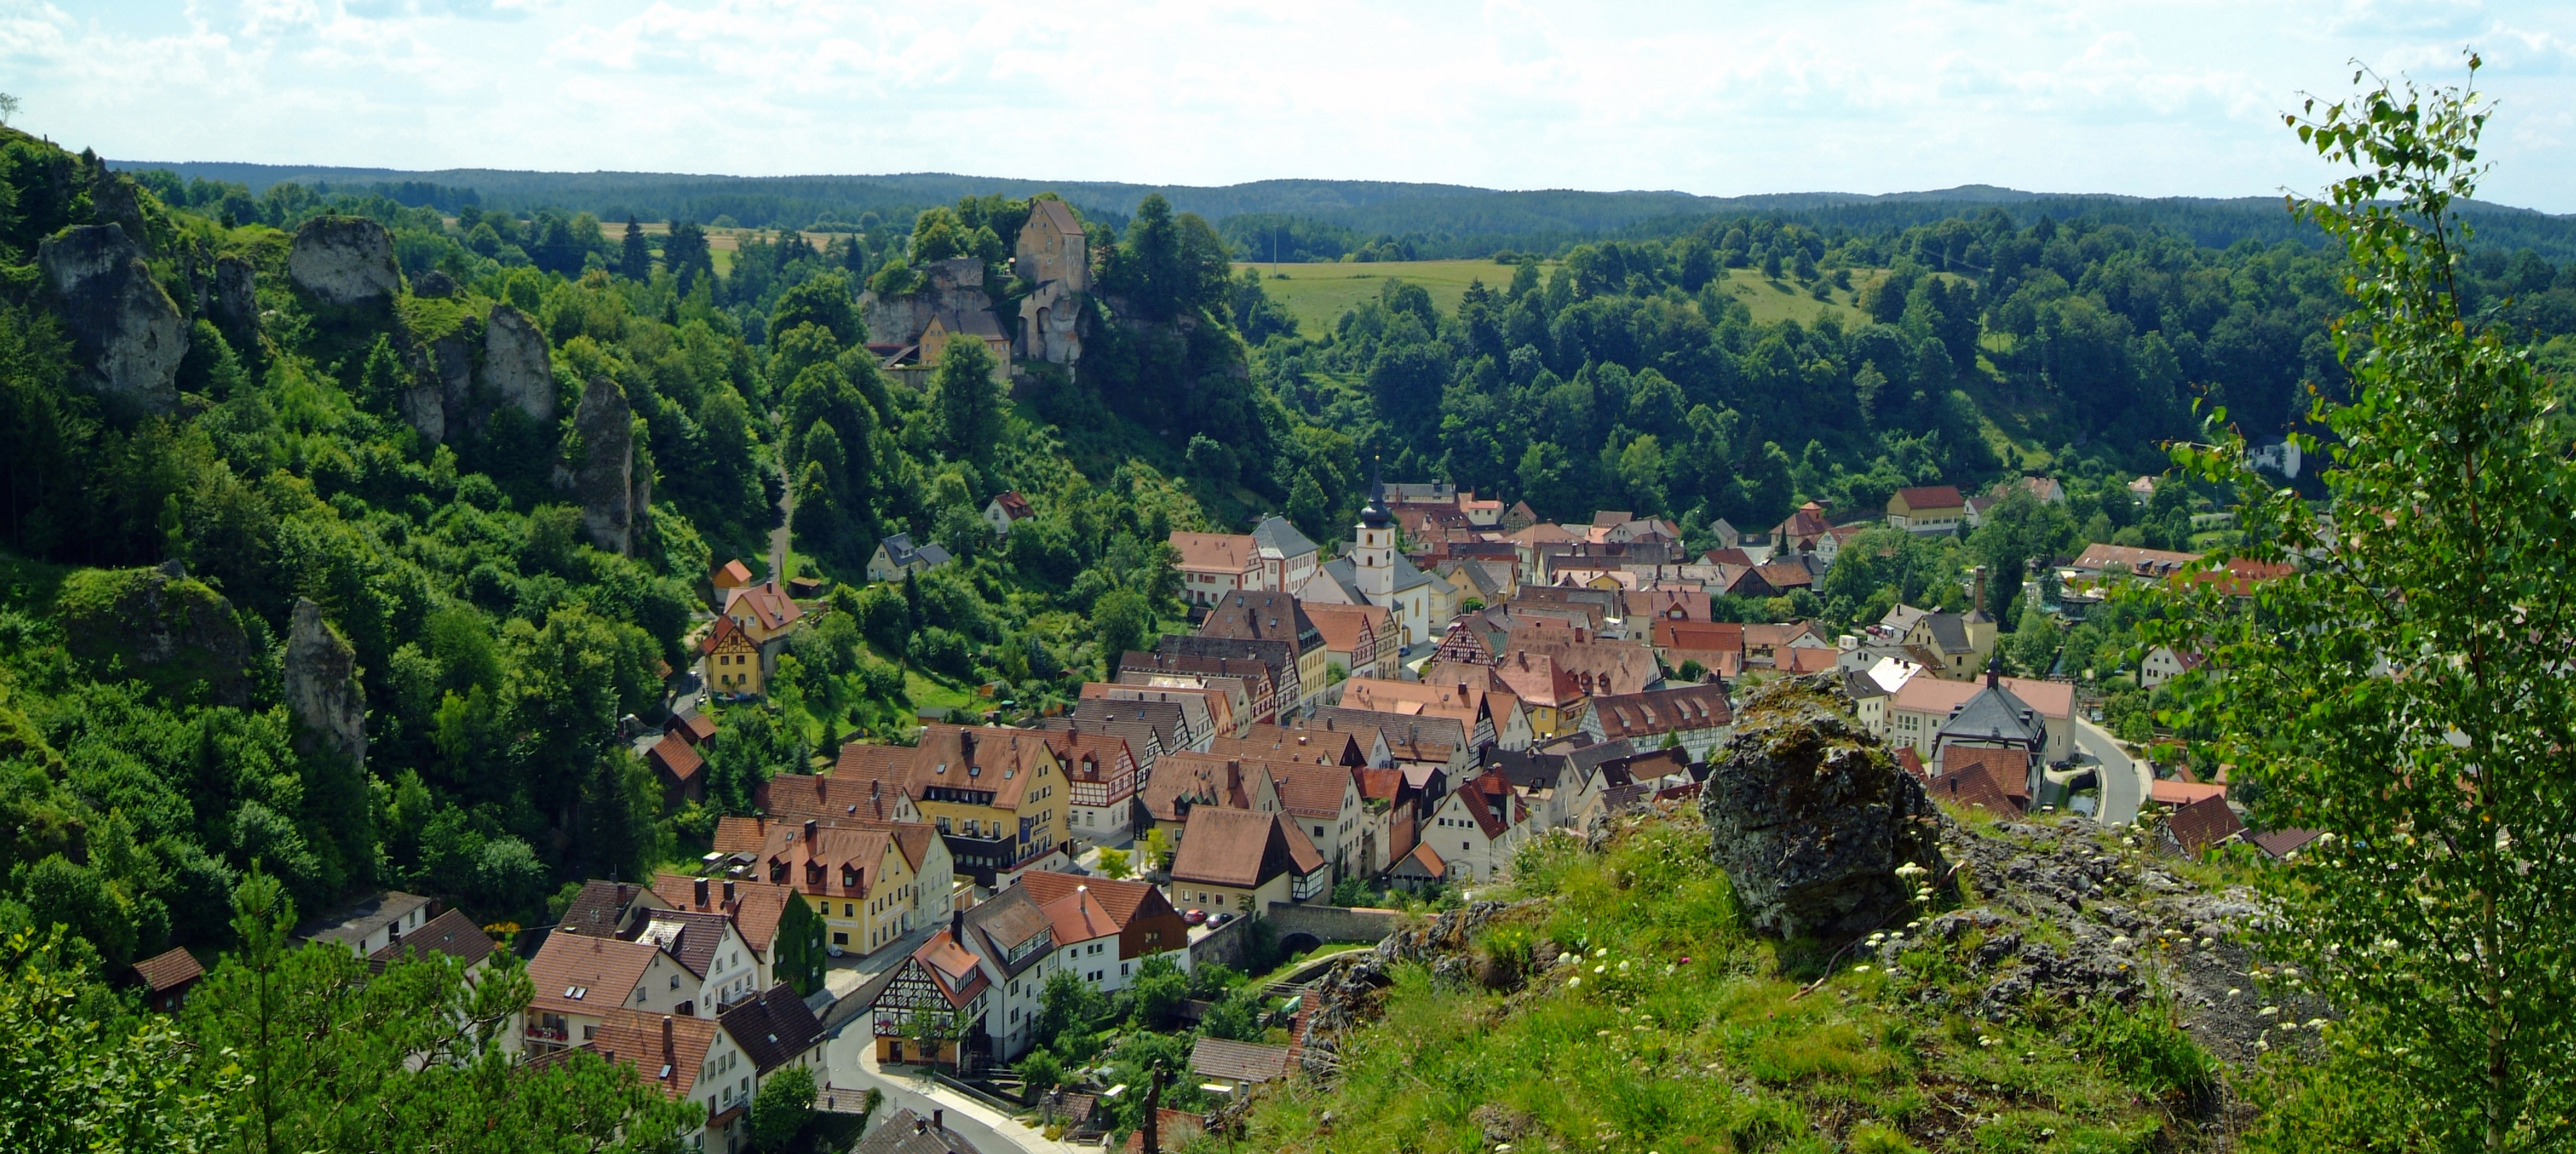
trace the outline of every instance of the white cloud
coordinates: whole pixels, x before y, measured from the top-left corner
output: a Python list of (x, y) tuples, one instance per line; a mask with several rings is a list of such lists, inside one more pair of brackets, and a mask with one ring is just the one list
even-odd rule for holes
[(1215, 183), (1288, 176), (1420, 180), (1508, 187), (1669, 188), (1720, 194), (1819, 189), (1890, 191), (1973, 182), (2146, 194), (2257, 195), (2322, 179), (2275, 119), (2303, 92), (2344, 92), (2350, 60), (2452, 82), (2467, 44), (2488, 53), (2487, 88), (2503, 106), (2491, 136), (2495, 197), (2576, 212), (2576, 164), (2562, 144), (2576, 129), (2576, 5), (2405, 0), (1912, 0), (1680, 6), (1631, 0), (1435, 0), (1400, 7), (1336, 0), (1289, 6), (1245, 0), (947, 0), (196, 0), (180, 9), (140, 0), (64, 6), (39, 0), (0, 0), (0, 59), (30, 127), (113, 156), (373, 165), (790, 173), (943, 170), (1030, 177)]

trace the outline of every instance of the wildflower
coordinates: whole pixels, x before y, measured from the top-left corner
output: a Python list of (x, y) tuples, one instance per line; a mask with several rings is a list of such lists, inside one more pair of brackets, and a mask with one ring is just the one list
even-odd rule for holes
[(1854, 973), (1868, 973), (1872, 968), (1866, 964), (1861, 964), (1854, 967)]
[(1606, 965), (1596, 965), (1593, 971), (1596, 975), (1605, 973), (1607, 969)]
[(2114, 947), (2124, 947), (2133, 943), (2127, 935), (2120, 935), (2113, 938), (2109, 944)]
[(1569, 988), (1580, 986), (1581, 978), (1579, 975), (1569, 979), (1567, 984)]
[(2278, 1007), (2266, 1005), (2260, 1008), (2258, 1012), (2260, 1016), (2269, 1017), (2275, 1016), (2278, 1011)]

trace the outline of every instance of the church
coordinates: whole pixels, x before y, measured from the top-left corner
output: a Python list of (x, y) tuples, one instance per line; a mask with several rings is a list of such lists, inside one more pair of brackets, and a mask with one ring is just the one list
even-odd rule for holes
[(1405, 650), (1436, 639), (1457, 608), (1458, 589), (1440, 576), (1417, 569), (1398, 547), (1396, 520), (1385, 504), (1383, 486), (1373, 472), (1369, 501), (1360, 514), (1353, 541), (1341, 557), (1323, 564), (1291, 591), (1303, 603), (1386, 606), (1399, 631), (1399, 643)]

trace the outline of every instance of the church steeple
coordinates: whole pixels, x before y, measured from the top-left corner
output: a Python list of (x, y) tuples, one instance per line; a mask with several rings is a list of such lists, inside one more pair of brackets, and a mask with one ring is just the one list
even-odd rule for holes
[(1373, 599), (1388, 596), (1393, 589), (1393, 561), (1395, 550), (1395, 537), (1392, 513), (1385, 507), (1383, 486), (1377, 463), (1373, 461), (1369, 503), (1362, 510), (1352, 552), (1354, 582), (1362, 594)]
[(1391, 524), (1392, 516), (1385, 506), (1383, 498), (1384, 494), (1379, 459), (1373, 458), (1369, 501), (1362, 511), (1361, 522), (1364, 527), (1383, 528)]

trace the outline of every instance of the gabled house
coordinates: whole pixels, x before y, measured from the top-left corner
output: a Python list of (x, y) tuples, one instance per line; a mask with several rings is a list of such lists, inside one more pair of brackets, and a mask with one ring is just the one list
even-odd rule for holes
[[(1069, 862), (1072, 832), (1069, 820), (1071, 789), (1049, 742), (1035, 731), (933, 725), (925, 728), (911, 758), (908, 790), (924, 817), (941, 832), (958, 870), (973, 875), (979, 885), (999, 885), (1007, 877), (1029, 869), (1053, 868)], [(1121, 710), (1178, 707), (1136, 702), (1101, 702)]]
[[(741, 1052), (750, 1069), (753, 1094), (775, 1074), (799, 1067), (810, 1071), (818, 1089), (830, 1085), (824, 1051), (826, 1037), (823, 1024), (792, 988), (779, 983), (733, 1003), (717, 1019), (723, 1035)], [(743, 1088), (737, 1073), (737, 1091)]]
[(900, 962), (862, 988), (856, 996), (869, 1011), (879, 1062), (961, 1068), (972, 1063), (975, 1053), (988, 1049), (979, 1041), (994, 998), (992, 982), (979, 957), (967, 947), (963, 912), (951, 914), (950, 922)]
[(677, 1013), (712, 1016), (726, 1003), (758, 992), (759, 959), (724, 914), (709, 911), (657, 910), (647, 915), (636, 940), (651, 943), (678, 961), (687, 972), (682, 989), (692, 995), (680, 1003)]
[(1029, 891), (1013, 884), (962, 915), (963, 941), (975, 953), (997, 992), (984, 1017), (984, 1032), (996, 1058), (1007, 1062), (1027, 1050), (1046, 982), (1059, 968), (1052, 921)]
[(1140, 770), (1127, 742), (1114, 734), (1096, 731), (1086, 732), (1078, 727), (1044, 733), (1063, 768), (1069, 792), (1069, 823), (1075, 840), (1086, 844), (1115, 845), (1127, 843), (1133, 834)]
[(1009, 490), (996, 495), (988, 502), (982, 513), (983, 519), (997, 536), (1006, 536), (1015, 524), (1034, 516), (1034, 511), (1024, 497), (1016, 490)]
[(693, 1101), (705, 1107), (698, 1127), (677, 1137), (684, 1147), (725, 1151), (739, 1147), (737, 1129), (748, 1114), (752, 1096), (748, 1070), (738, 1051), (713, 1018), (694, 1018), (622, 1008), (603, 1010), (597, 1021), (586, 1026), (580, 1048), (589, 1049), (610, 1064), (630, 1067), (638, 1083), (656, 1089), (671, 1101)]
[(867, 579), (872, 582), (890, 582), (945, 566), (953, 559), (945, 548), (934, 542), (927, 542), (916, 545), (908, 534), (895, 534), (881, 540), (866, 567)]
[(1254, 528), (1251, 535), (1261, 569), (1262, 588), (1270, 590), (1291, 590), (1311, 576), (1319, 564), (1319, 546), (1284, 518), (1273, 515), (1263, 518)]
[(699, 914), (717, 914), (726, 918), (745, 949), (744, 960), (750, 972), (747, 987), (743, 981), (741, 970), (728, 955), (717, 985), (719, 998), (729, 998), (769, 988), (776, 980), (776, 950), (778, 930), (789, 901), (801, 900), (789, 886), (748, 879), (693, 877), (672, 873), (658, 873), (651, 888), (656, 898), (675, 911)]
[(1830, 540), (1833, 526), (1826, 516), (1824, 508), (1818, 502), (1810, 501), (1802, 505), (1772, 531), (1770, 543), (1776, 555), (1814, 554), (1819, 551), (1820, 542)]
[(1888, 502), (1886, 516), (1888, 526), (1919, 534), (1955, 534), (1966, 521), (1966, 502), (1956, 486), (1907, 487), (1897, 491)]
[(1213, 603), (1197, 634), (1201, 637), (1238, 641), (1281, 641), (1294, 647), (1302, 708), (1328, 684), (1324, 636), (1304, 610), (1297, 596), (1272, 591), (1236, 592)]
[[(1174, 956), (1185, 970), (1189, 963), (1186, 947), (1189, 927), (1162, 889), (1143, 881), (1113, 879), (1033, 870), (1017, 883), (1049, 910), (1079, 888), (1103, 909), (1118, 929), (1113, 963), (1100, 964), (1101, 975), (1094, 985), (1106, 992), (1123, 989), (1144, 959), (1156, 954), (1178, 951)], [(1086, 972), (1085, 981), (1094, 981)]]
[(1070, 973), (1096, 990), (1108, 990), (1117, 979), (1119, 926), (1103, 902), (1091, 895), (1087, 883), (1078, 883), (1073, 892), (1042, 901), (1031, 895), (1050, 922), (1057, 970)]
[(203, 966), (185, 948), (174, 948), (159, 955), (137, 962), (131, 967), (134, 979), (143, 990), (147, 1008), (166, 1015), (176, 1014), (184, 1005), (188, 993), (206, 975)]
[(754, 867), (756, 878), (792, 888), (825, 921), (827, 951), (837, 957), (846, 952), (865, 955), (896, 941), (910, 929), (917, 893), (916, 873), (889, 830), (829, 827), (812, 818), (801, 824), (779, 823), (768, 830)]
[(367, 897), (298, 924), (291, 936), (294, 941), (337, 945), (350, 950), (356, 956), (363, 959), (425, 924), (430, 919), (433, 903), (431, 898), (395, 891), (379, 891)]
[(739, 559), (732, 559), (711, 572), (708, 583), (720, 607), (733, 590), (752, 583), (752, 575), (746, 564)]
[(1502, 773), (1487, 772), (1451, 791), (1432, 812), (1422, 831), (1421, 842), (1432, 847), (1447, 866), (1448, 880), (1463, 882), (1490, 882), (1508, 877), (1511, 858), (1520, 846), (1539, 832), (1525, 803), (1516, 795)]
[(1177, 558), (1176, 564), (1182, 576), (1182, 596), (1193, 605), (1208, 606), (1239, 591), (1264, 589), (1263, 565), (1253, 538), (1249, 535), (1175, 531), (1167, 539)]
[(647, 752), (646, 759), (661, 786), (666, 808), (678, 808), (682, 803), (704, 801), (704, 762), (697, 749), (677, 733), (666, 733)]
[(1396, 634), (1390, 612), (1383, 607), (1317, 604), (1304, 605), (1305, 610), (1323, 636), (1328, 682), (1333, 669), (1338, 668), (1344, 676), (1355, 678), (1392, 676), (1397, 666)]
[(1187, 753), (1165, 756), (1139, 794), (1146, 819), (1176, 844), (1185, 838), (1190, 814), (1199, 808), (1218, 808), (1268, 814), (1282, 809), (1273, 778), (1262, 762), (1212, 754)]
[(1293, 764), (1269, 766), (1284, 813), (1304, 829), (1317, 849), (1329, 857), (1339, 875), (1374, 873), (1363, 858), (1364, 841), (1369, 829), (1367, 810), (1352, 768), (1338, 765)]
[[(1984, 683), (1954, 681), (1918, 674), (1904, 680), (1887, 702), (1887, 739), (1891, 745), (1911, 746), (1929, 763), (1937, 758), (1940, 734), (1964, 708), (1987, 688)], [(2045, 742), (2037, 752), (2043, 764), (2061, 763), (2073, 758), (2073, 685), (2064, 683), (2004, 676), (1993, 678), (1996, 685), (2033, 712), (2045, 731)]]
[(554, 933), (632, 939), (640, 928), (643, 919), (651, 910), (672, 908), (648, 887), (634, 882), (616, 882), (593, 879), (585, 882), (559, 919)]
[[(893, 822), (922, 822), (922, 817), (905, 789), (909, 774), (910, 747), (875, 745), (853, 742), (842, 747), (832, 775), (782, 774), (754, 786), (753, 802), (771, 818), (790, 821), (818, 818), (830, 820), (853, 819)], [(888, 754), (881, 773), (868, 772), (866, 767)]]
[(1300, 651), (1298, 641), (1268, 638), (1243, 638), (1205, 634), (1188, 635), (1164, 634), (1155, 653), (1167, 661), (1193, 660), (1259, 663), (1263, 666), (1272, 687), (1275, 714), (1283, 717), (1297, 713), (1322, 691), (1322, 685), (1307, 686), (1303, 678), (1303, 665), (1322, 670), (1320, 633), (1312, 660)]
[(1635, 694), (1594, 697), (1584, 717), (1583, 730), (1597, 742), (1624, 739), (1640, 749), (1674, 745), (1682, 749), (1691, 763), (1705, 762), (1711, 749), (1731, 734), (1732, 710), (1723, 686), (1688, 685)]
[(765, 660), (761, 648), (744, 628), (729, 617), (719, 617), (698, 646), (705, 665), (704, 681), (716, 694), (758, 696), (765, 692)]
[(777, 644), (803, 620), (804, 611), (774, 579), (756, 584), (743, 586), (730, 592), (722, 616), (732, 620), (766, 654), (773, 654)]
[(697, 994), (695, 979), (676, 958), (649, 942), (560, 932), (551, 934), (527, 967), (535, 995), (526, 1013), (524, 1033), (528, 1050), (538, 1054), (593, 1042), (600, 1026), (616, 1011), (625, 1010), (654, 1015), (680, 1015), (683, 1003), (691, 1003)]
[(1285, 814), (1198, 806), (1190, 812), (1186, 834), (1174, 856), (1167, 888), (1175, 907), (1261, 917), (1272, 902), (1303, 903), (1329, 899), (1333, 877), (1332, 867), (1299, 826)]

